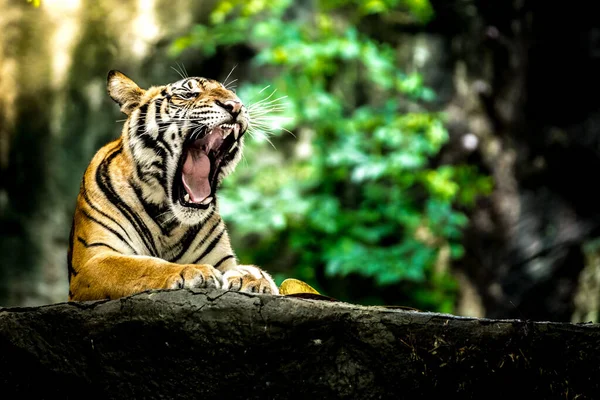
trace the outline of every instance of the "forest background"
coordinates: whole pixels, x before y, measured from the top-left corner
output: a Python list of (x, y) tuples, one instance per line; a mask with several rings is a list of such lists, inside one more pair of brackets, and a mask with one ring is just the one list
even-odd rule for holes
[(176, 81), (180, 74), (235, 80), (237, 94), (248, 104), (262, 105), (265, 132), (246, 139), (245, 159), (220, 191), (220, 205), (240, 261), (264, 266), (280, 282), (289, 276), (305, 280), (326, 295), (354, 303), (399, 305), (472, 316), (580, 321), (597, 320), (600, 301), (600, 262), (598, 197), (589, 178), (600, 168), (600, 101), (593, 97), (600, 82), (600, 27), (583, 1), (564, 6), (529, 1), (425, 0), (265, 0), (171, 1), (57, 0), (28, 1), (0, 0), (0, 227), (0, 306), (37, 305), (67, 300), (66, 248), (75, 200), (84, 169), (96, 150), (120, 133), (122, 115), (104, 92), (107, 71), (120, 69), (143, 87)]

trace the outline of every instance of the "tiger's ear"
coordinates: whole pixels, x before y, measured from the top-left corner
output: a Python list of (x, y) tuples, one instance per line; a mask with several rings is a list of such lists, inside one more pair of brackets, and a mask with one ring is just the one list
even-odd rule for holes
[(128, 115), (138, 106), (145, 91), (137, 86), (138, 85), (120, 71), (112, 70), (108, 73), (107, 80), (107, 90), (109, 95), (116, 103), (120, 105), (122, 112)]

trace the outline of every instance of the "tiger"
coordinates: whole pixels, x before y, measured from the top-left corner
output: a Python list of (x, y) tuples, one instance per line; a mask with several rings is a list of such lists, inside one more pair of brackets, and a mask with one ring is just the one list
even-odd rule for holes
[(249, 111), (235, 93), (216, 80), (199, 77), (185, 77), (173, 83), (142, 89), (121, 71), (111, 70), (107, 77), (107, 92), (126, 116), (120, 136), (97, 151), (83, 175), (73, 217), (67, 257), (70, 301), (83, 301), (119, 298), (152, 289), (213, 288), (253, 293), (280, 294), (270, 274), (255, 265), (240, 265), (232, 249), (226, 227), (219, 213), (217, 191), (223, 179), (232, 172), (242, 157), (244, 135), (250, 124)]

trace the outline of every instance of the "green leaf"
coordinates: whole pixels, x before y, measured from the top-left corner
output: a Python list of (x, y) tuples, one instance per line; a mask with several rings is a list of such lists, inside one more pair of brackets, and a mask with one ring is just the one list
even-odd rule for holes
[(308, 3), (299, 10), (292, 0), (217, 0), (206, 24), (199, 24), (171, 44), (171, 56), (176, 57), (188, 49), (193, 49), (209, 62), (233, 45), (240, 45), (254, 55), (245, 74), (256, 80), (241, 83), (237, 92), (250, 110), (252, 134), (246, 135), (244, 159), (233, 174), (224, 180), (219, 197), (220, 213), (226, 222), (236, 254), (246, 263), (255, 263), (269, 270), (285, 271), (275, 275), (278, 281), (291, 276), (314, 284), (316, 277), (330, 279), (324, 286), (339, 287), (345, 285), (340, 278), (355, 275), (368, 278), (378, 286), (403, 284), (404, 295), (423, 309), (452, 310), (457, 285), (452, 278), (434, 271), (441, 252), (450, 249), (450, 258), (456, 260), (463, 256), (462, 233), (468, 222), (465, 210), (493, 189), (493, 181), (469, 165), (437, 165), (432, 162), (449, 139), (443, 115), (426, 111), (436, 94), (425, 85), (423, 76), (405, 71), (397, 56), (397, 49), (383, 43), (362, 28), (370, 20), (385, 23), (390, 15), (401, 16), (412, 24), (430, 21), (434, 11), (428, 0), (326, 0)]

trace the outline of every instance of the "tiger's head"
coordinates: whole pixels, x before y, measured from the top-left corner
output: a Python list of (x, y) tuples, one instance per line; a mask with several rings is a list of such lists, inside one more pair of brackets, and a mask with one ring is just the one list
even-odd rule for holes
[(121, 106), (121, 111), (128, 116), (122, 135), (124, 145), (129, 149), (135, 168), (137, 188), (146, 202), (169, 207), (179, 221), (186, 224), (195, 224), (201, 221), (205, 210), (215, 206), (216, 191), (223, 178), (234, 170), (241, 157), (244, 136), (249, 124), (249, 113), (239, 98), (222, 84), (214, 80), (196, 77), (188, 77), (173, 83), (144, 90), (119, 71), (110, 71), (107, 80), (107, 87), (110, 97)]

